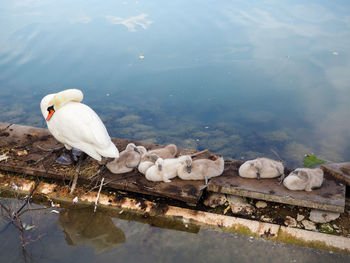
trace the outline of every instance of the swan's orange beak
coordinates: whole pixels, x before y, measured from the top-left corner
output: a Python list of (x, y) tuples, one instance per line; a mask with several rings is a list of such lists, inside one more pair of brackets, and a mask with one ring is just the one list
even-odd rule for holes
[(53, 107), (54, 106), (51, 106), (47, 109), (48, 111), (49, 112), (47, 117), (46, 120), (47, 121), (49, 121), (53, 115), (55, 111)]

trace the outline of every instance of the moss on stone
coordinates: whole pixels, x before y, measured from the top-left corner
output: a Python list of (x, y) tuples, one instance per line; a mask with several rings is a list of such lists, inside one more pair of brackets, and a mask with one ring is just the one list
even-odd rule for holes
[(303, 239), (299, 238), (287, 233), (280, 229), (278, 234), (277, 241), (281, 242), (295, 245), (300, 246), (304, 246), (309, 247), (326, 250), (330, 250), (338, 252), (350, 252), (350, 251), (345, 250), (345, 251), (339, 248), (333, 247), (328, 245), (323, 242), (319, 241), (307, 241)]

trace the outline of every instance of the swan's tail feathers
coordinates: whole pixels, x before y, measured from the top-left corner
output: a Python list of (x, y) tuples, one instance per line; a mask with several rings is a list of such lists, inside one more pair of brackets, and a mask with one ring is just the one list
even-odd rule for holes
[(112, 143), (106, 148), (102, 149), (97, 149), (97, 151), (101, 156), (106, 157), (115, 158), (119, 158), (119, 152), (116, 146)]

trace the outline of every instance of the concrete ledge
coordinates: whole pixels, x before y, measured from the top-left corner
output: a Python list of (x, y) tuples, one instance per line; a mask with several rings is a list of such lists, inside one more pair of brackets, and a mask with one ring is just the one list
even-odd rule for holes
[[(350, 253), (350, 240), (349, 238), (315, 232), (299, 229), (286, 227), (274, 224), (216, 214), (195, 210), (160, 204), (148, 201), (140, 200), (124, 197), (120, 197), (114, 194), (109, 195), (101, 193), (99, 201), (99, 206), (105, 209), (130, 210), (143, 214), (147, 213), (150, 216), (160, 216), (182, 220), (185, 224), (190, 222), (196, 224), (209, 226), (222, 229), (227, 231), (279, 241), (294, 244)], [(0, 174), (0, 195), (4, 190), (15, 192), (18, 194), (29, 194), (34, 185), (32, 181), (15, 176), (3, 175)], [(74, 196), (68, 195), (68, 189), (57, 185), (41, 182), (36, 191), (38, 193), (45, 195), (56, 202), (67, 202), (72, 203)], [(96, 199), (97, 192), (91, 192), (85, 195), (81, 190), (80, 192), (78, 204), (84, 204), (93, 205)]]

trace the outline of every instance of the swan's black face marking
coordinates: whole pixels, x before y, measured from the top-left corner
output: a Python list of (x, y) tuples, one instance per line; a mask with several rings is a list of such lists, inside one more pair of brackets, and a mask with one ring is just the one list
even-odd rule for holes
[(134, 151), (138, 153), (140, 153), (138, 149), (136, 148), (138, 147), (134, 147)]
[(54, 105), (52, 105), (48, 107), (47, 110), (49, 112), (47, 117), (46, 120), (49, 121), (54, 113), (55, 112)]
[(187, 165), (186, 168), (187, 168), (187, 172), (190, 173), (191, 173), (191, 166)]

